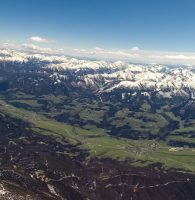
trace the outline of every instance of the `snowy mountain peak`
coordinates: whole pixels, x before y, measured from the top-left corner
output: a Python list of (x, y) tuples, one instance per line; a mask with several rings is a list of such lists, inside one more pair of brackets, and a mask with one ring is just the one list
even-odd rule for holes
[(195, 90), (195, 71), (193, 67), (173, 67), (161, 65), (148, 65), (134, 64), (126, 63), (121, 61), (111, 62), (99, 60), (90, 60), (67, 57), (62, 55), (54, 55), (34, 54), (25, 52), (15, 51), (7, 49), (2, 49), (0, 52), (0, 62), (26, 62), (35, 60), (39, 62), (43, 70), (50, 69), (54, 74), (49, 76), (51, 78), (55, 77), (55, 83), (60, 84), (67, 79), (67, 70), (73, 73), (76, 78), (78, 82), (72, 85), (78, 84), (80, 86), (84, 84), (85, 88), (94, 86), (98, 90), (104, 92), (108, 92), (112, 91), (116, 89), (128, 89), (146, 91), (156, 91), (160, 94), (165, 96), (169, 96), (167, 92), (171, 92), (171, 94), (177, 94), (186, 89)]

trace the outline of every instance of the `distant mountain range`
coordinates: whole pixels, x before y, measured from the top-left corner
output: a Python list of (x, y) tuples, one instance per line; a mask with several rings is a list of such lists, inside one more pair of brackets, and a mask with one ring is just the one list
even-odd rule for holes
[(69, 82), (72, 86), (79, 87), (96, 91), (98, 94), (107, 93), (119, 89), (128, 89), (132, 90), (127, 95), (136, 95), (136, 91), (141, 91), (145, 95), (150, 96), (150, 93), (155, 91), (157, 95), (167, 98), (171, 98), (178, 95), (180, 96), (190, 97), (195, 90), (195, 67), (191, 66), (181, 66), (181, 67), (158, 65), (139, 65), (127, 63), (120, 61), (115, 62), (99, 61), (95, 61), (78, 59), (57, 55), (56, 56), (39, 54), (33, 54), (10, 50), (2, 49), (0, 52), (0, 59), (1, 63), (5, 62), (30, 63), (34, 62), (34, 64), (39, 65), (40, 69), (46, 71), (50, 70), (50, 74), (49, 79), (51, 79), (55, 85), (59, 85), (68, 80), (71, 76), (76, 77), (73, 83)]

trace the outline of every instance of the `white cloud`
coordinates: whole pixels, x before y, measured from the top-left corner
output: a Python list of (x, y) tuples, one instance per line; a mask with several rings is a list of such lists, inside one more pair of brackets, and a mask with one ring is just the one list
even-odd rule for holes
[(111, 59), (118, 60), (116, 59), (132, 62), (152, 63), (171, 64), (178, 64), (195, 65), (195, 53), (177, 52), (171, 52), (153, 51), (141, 50), (137, 47), (133, 47), (130, 51), (127, 49), (121, 49), (123, 50), (117, 49), (107, 49), (95, 48), (91, 50), (87, 50), (79, 49), (75, 52), (77, 56), (86, 56), (99, 59)]
[(46, 53), (54, 53), (54, 51), (50, 48), (41, 47), (33, 44), (25, 43), (21, 45), (21, 49), (22, 48), (26, 50), (31, 50), (35, 52)]
[(97, 47), (93, 49), (74, 49), (73, 51), (74, 55), (79, 56), (90, 56), (96, 58), (114, 59), (119, 59), (124, 58), (122, 59), (138, 58), (139, 56), (138, 52), (132, 52), (132, 53), (126, 50), (127, 51), (123, 50), (104, 49)]
[(103, 50), (103, 49), (99, 47), (95, 47), (94, 50), (100, 51)]
[(150, 60), (156, 60), (154, 61), (164, 63), (181, 64), (195, 64), (195, 52), (194, 54), (190, 53), (178, 53), (166, 52), (160, 53), (162, 52), (155, 52), (157, 53), (148, 54), (147, 58)]
[(33, 36), (29, 38), (30, 41), (42, 43), (47, 43), (50, 41), (46, 39), (38, 36)]
[(183, 60), (195, 60), (195, 56), (192, 56), (188, 55), (190, 56), (179, 54), (177, 55), (165, 55), (166, 58), (170, 59)]
[(135, 46), (130, 49), (133, 51), (139, 51), (141, 49), (139, 47)]
[(137, 47), (134, 47), (130, 49), (105, 49), (98, 47), (97, 47), (90, 49), (78, 49), (80, 48), (74, 49), (55, 49), (36, 45), (30, 42), (27, 42), (23, 44), (16, 43), (15, 41), (7, 41), (4, 43), (0, 43), (0, 48), (19, 50), (27, 52), (47, 54), (61, 55), (65, 55), (74, 57), (86, 57), (94, 59), (109, 60), (120, 60), (132, 62), (150, 63), (173, 64), (178, 64), (195, 65), (195, 52), (193, 53), (181, 52), (155, 51), (141, 50)]

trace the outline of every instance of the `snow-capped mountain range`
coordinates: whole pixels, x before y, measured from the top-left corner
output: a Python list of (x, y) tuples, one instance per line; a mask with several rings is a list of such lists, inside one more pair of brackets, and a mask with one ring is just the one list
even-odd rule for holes
[(23, 63), (35, 60), (40, 62), (42, 69), (48, 70), (49, 69), (51, 73), (49, 77), (54, 81), (54, 84), (60, 84), (64, 81), (67, 81), (68, 79), (67, 71), (70, 71), (73, 76), (74, 74), (76, 78), (73, 85), (82, 86), (88, 87), (95, 90), (99, 92), (110, 92), (116, 89), (122, 89), (141, 90), (145, 92), (155, 91), (164, 96), (170, 98), (171, 96), (176, 94), (189, 95), (189, 91), (193, 92), (195, 89), (195, 68), (192, 66), (171, 67), (169, 66), (149, 64), (148, 65), (134, 64), (127, 63), (120, 61), (115, 62), (111, 62), (99, 60), (91, 60), (74, 58), (68, 57), (61, 55), (55, 55), (31, 54), (31, 53), (2, 49), (0, 52), (0, 62), (14, 62)]

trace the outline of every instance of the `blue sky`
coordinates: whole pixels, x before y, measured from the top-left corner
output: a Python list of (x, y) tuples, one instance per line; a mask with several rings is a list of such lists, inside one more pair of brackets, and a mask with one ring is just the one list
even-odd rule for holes
[[(195, 0), (0, 0), (0, 42), (31, 43), (39, 43), (40, 46), (45, 46), (58, 48), (85, 49), (92, 49), (98, 47), (105, 49), (130, 49), (136, 47), (145, 51), (183, 52), (195, 52)], [(33, 36), (47, 39), (47, 42), (31, 40)]]

